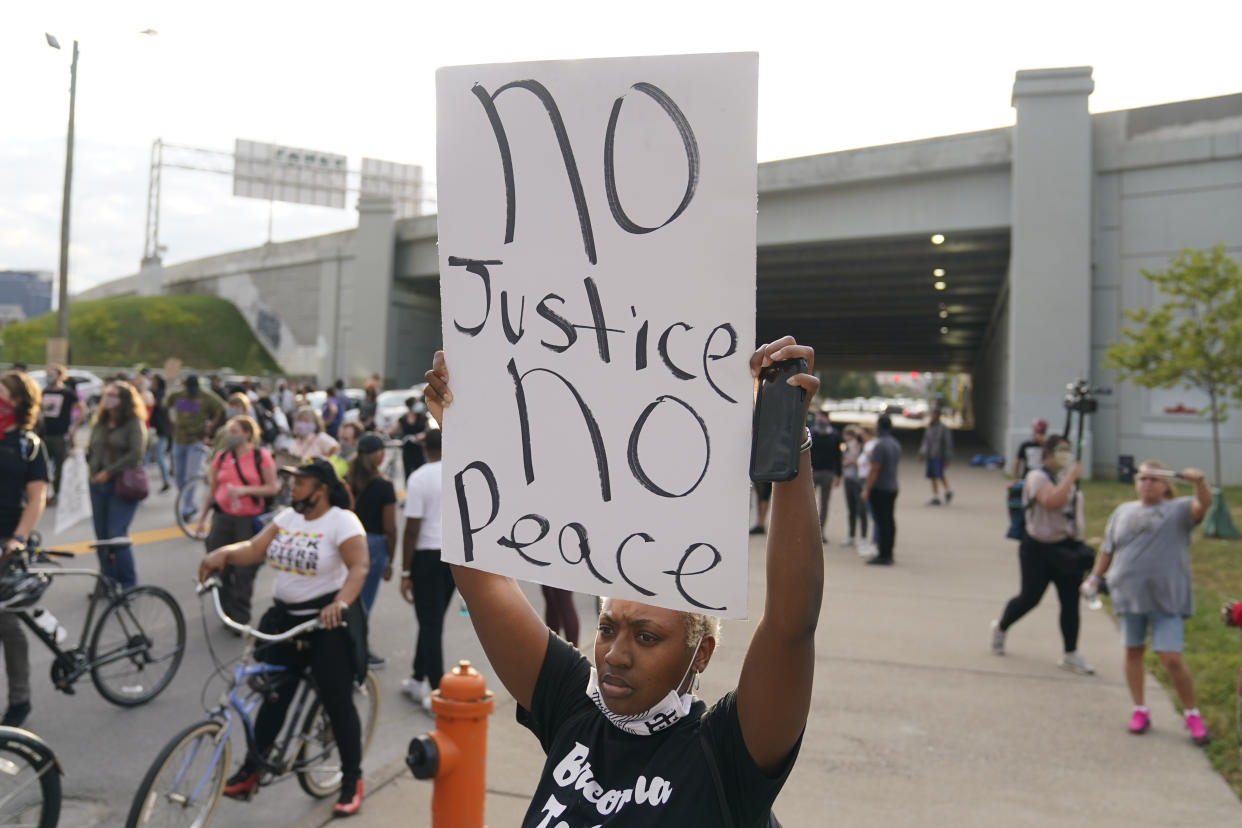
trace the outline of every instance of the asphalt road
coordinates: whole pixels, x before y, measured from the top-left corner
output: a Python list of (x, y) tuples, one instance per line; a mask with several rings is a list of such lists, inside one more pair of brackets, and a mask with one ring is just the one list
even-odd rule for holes
[[(186, 653), (175, 679), (160, 696), (138, 708), (119, 708), (102, 699), (86, 675), (76, 684), (74, 696), (55, 691), (49, 678), (51, 653), (31, 636), (33, 711), (25, 726), (46, 739), (63, 763), (65, 807), (61, 826), (123, 825), (137, 786), (162, 746), (184, 727), (205, 717), (205, 708), (216, 705), (226, 684), (212, 677), (215, 667), (208, 642), (221, 662), (239, 655), (243, 644), (223, 629), (209, 604), (195, 596), (194, 579), (203, 544), (178, 536), (139, 545), (135, 550), (139, 584), (159, 584), (177, 597), (188, 625)], [(388, 665), (377, 673), (381, 688), (380, 719), (364, 768), (374, 770), (404, 754), (409, 739), (432, 728), (432, 717), (400, 693), (400, 682), (408, 673), (417, 628), (412, 609), (400, 596), (396, 579), (383, 584), (370, 622), (371, 649), (388, 659)], [(215, 824), (243, 827), (292, 824), (317, 804), (290, 778), (263, 790), (248, 804), (224, 799), (216, 813)], [(56, 580), (40, 603), (67, 627), (71, 642), (76, 642), (84, 623), (91, 578), (65, 576)], [(449, 668), (459, 659), (469, 659), (487, 675), (491, 675), (469, 621), (456, 597), (446, 622), (445, 650)], [(131, 528), (131, 536), (172, 526), (172, 493), (154, 494), (142, 504)], [(55, 513), (50, 508), (41, 525), (47, 547), (93, 538), (88, 522), (81, 523), (57, 537), (51, 533)], [(269, 572), (261, 571), (256, 587), (256, 616), (270, 604), (271, 580)], [(232, 766), (239, 762), (245, 743), (234, 730)], [(96, 568), (94, 553), (88, 552), (69, 565)], [(579, 595), (579, 612), (590, 619), (591, 597)]]

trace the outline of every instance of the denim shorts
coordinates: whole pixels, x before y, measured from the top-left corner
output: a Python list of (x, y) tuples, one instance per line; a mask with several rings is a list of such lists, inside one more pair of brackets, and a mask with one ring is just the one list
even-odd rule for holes
[(1145, 645), (1149, 626), (1151, 630), (1152, 649), (1156, 652), (1172, 652), (1181, 653), (1183, 649), (1183, 621), (1180, 615), (1157, 612), (1129, 613), (1119, 615), (1123, 646), (1128, 647), (1141, 647)]

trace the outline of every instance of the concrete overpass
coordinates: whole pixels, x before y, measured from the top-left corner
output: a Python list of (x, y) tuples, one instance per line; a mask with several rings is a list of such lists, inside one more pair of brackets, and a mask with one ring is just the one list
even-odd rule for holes
[[(1098, 366), (1104, 346), (1118, 335), (1122, 309), (1148, 304), (1153, 296), (1139, 269), (1161, 267), (1182, 248), (1224, 243), (1235, 257), (1242, 256), (1242, 94), (1090, 115), (1087, 104), (1094, 85), (1089, 67), (1018, 72), (1013, 89), (1014, 127), (759, 164), (757, 331), (762, 339), (790, 332), (815, 346), (825, 366), (971, 373), (977, 430), (996, 449), (1010, 455), (1036, 415), (1058, 423), (1065, 383), (1080, 375), (1107, 386), (1113, 378)], [(160, 291), (217, 293), (236, 302), (261, 338), (289, 371), (329, 378), (366, 376), (378, 366), (388, 382), (403, 386), (419, 378), (439, 340), (439, 281), (435, 216), (395, 221), (390, 203), (363, 198), (356, 230), (246, 250), (145, 271), (90, 291), (88, 295)], [(1170, 462), (1209, 465), (1206, 422), (1174, 412), (1173, 397), (1194, 408), (1194, 395), (1125, 388), (1104, 401), (1091, 435), (1093, 460), (1111, 466), (1119, 453), (1165, 456)], [(1242, 483), (1242, 430), (1227, 422), (1224, 465)]]

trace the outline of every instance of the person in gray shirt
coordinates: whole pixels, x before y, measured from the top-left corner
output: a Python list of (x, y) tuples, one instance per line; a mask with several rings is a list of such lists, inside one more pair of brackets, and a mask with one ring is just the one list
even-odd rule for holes
[(944, 504), (952, 503), (953, 493), (946, 478), (946, 470), (953, 456), (953, 441), (951, 431), (942, 421), (940, 409), (934, 407), (930, 413), (930, 421), (925, 431), (918, 455), (926, 464), (926, 477), (931, 482), (932, 496), (927, 505), (940, 506), (939, 487), (944, 486)]
[(870, 506), (874, 527), (873, 535), (877, 548), (877, 554), (865, 562), (870, 565), (891, 565), (893, 561), (893, 550), (895, 543), (895, 502), (898, 492), (898, 466), (901, 456), (901, 446), (891, 434), (892, 427), (891, 418), (886, 414), (879, 416), (877, 423), (876, 442), (870, 453), (870, 469), (863, 487), (862, 500)]
[(1129, 730), (1140, 735), (1150, 727), (1150, 714), (1144, 703), (1144, 653), (1149, 627), (1153, 646), (1183, 704), (1185, 724), (1194, 742), (1205, 745), (1209, 738), (1195, 703), (1193, 680), (1183, 658), (1183, 619), (1194, 615), (1189, 550), (1192, 529), (1203, 519), (1213, 499), (1200, 469), (1185, 468), (1179, 476), (1195, 485), (1195, 496), (1175, 498), (1171, 483), (1172, 473), (1160, 461), (1148, 460), (1141, 463), (1135, 482), (1138, 500), (1120, 504), (1109, 519), (1100, 553), (1081, 590), (1086, 598), (1094, 598), (1105, 572), (1114, 609), (1119, 619), (1125, 652), (1125, 675), (1134, 704)]

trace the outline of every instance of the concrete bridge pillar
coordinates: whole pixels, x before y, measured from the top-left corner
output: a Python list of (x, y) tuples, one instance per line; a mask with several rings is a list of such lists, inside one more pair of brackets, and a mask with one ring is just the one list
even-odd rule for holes
[[(1091, 200), (1093, 167), (1091, 122), (1086, 103), (1094, 85), (1090, 66), (1017, 72), (1011, 101), (1017, 111), (1012, 150), (1012, 235), (1008, 308), (1009, 324), (1008, 394), (1010, 401), (1005, 453), (1009, 464), (1019, 443), (1030, 433), (1030, 422), (1037, 416), (1048, 419), (1051, 431), (1060, 431), (1064, 425), (1063, 400), (1066, 384), (1076, 378), (1090, 376), (1090, 327), (1092, 223)], [(1090, 474), (1090, 446), (1084, 448), (1084, 465)]]
[(350, 277), (346, 285), (349, 301), (342, 297), (342, 309), (348, 328), (340, 355), (341, 376), (350, 384), (360, 384), (376, 371), (386, 380), (392, 373), (388, 348), (388, 334), (392, 311), (393, 266), (395, 246), (395, 204), (390, 196), (362, 194), (358, 202), (359, 223), (355, 236), (355, 256)]

